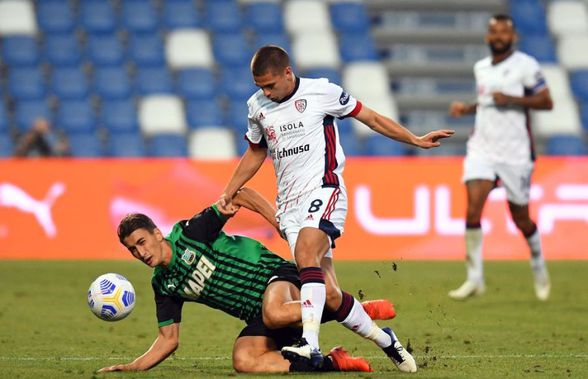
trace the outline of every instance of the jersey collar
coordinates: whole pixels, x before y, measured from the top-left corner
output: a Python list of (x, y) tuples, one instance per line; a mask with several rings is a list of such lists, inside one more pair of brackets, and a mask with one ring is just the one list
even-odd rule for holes
[(296, 93), (299, 87), (300, 83), (300, 78), (298, 77), (296, 77), (295, 85), (294, 89), (291, 94), (279, 101), (276, 102), (279, 103), (283, 103), (291, 99)]

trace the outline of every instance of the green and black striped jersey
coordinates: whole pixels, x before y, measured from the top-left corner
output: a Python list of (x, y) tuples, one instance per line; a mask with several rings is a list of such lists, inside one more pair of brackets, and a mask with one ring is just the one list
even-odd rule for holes
[(181, 321), (181, 312), (184, 301), (192, 301), (201, 303), (247, 321), (260, 314), (263, 295), (272, 272), (287, 261), (270, 251), (257, 241), (245, 237), (227, 235), (221, 231), (227, 220), (213, 205), (187, 221), (183, 220), (175, 224), (171, 232), (166, 238), (172, 245), (172, 257), (169, 265), (156, 267), (152, 279), (152, 285), (155, 295), (158, 324), (162, 326)]

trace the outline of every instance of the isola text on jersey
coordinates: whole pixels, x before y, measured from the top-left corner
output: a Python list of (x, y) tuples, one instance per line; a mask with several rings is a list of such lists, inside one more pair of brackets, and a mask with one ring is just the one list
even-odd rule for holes
[(289, 123), (282, 125), (280, 125), (279, 128), (280, 132), (286, 132), (286, 131), (300, 128), (304, 128), (304, 124), (301, 122), (295, 123), (297, 122), (291, 122), (293, 123)]

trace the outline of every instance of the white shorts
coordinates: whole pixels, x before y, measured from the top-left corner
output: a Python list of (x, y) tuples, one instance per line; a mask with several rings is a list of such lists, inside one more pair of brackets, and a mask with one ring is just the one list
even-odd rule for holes
[(332, 248), (336, 246), (334, 242), (343, 232), (345, 219), (347, 212), (347, 195), (344, 187), (321, 187), (302, 195), (296, 200), (283, 205), (278, 211), (276, 216), (282, 233), (286, 238), (289, 244), (293, 257), (299, 232), (303, 228), (310, 227), (319, 229), (326, 233), (330, 240), (331, 247), (325, 257), (332, 257)]
[(512, 165), (492, 162), (478, 157), (466, 156), (464, 163), (464, 171), (462, 180), (464, 183), (471, 180), (482, 179), (494, 181), (498, 179), (501, 185), (506, 189), (508, 201), (518, 205), (527, 205), (529, 201), (531, 178), (532, 173), (534, 169), (534, 163), (530, 162), (526, 164), (518, 165)]

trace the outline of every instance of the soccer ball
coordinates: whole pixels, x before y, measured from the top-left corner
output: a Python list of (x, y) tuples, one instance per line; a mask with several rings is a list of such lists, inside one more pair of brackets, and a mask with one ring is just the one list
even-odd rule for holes
[(106, 321), (115, 321), (120, 320), (128, 316), (134, 308), (135, 302), (135, 292), (131, 282), (127, 280), (124, 276), (114, 273), (108, 273), (98, 277), (90, 286), (88, 292), (88, 304), (92, 312), (99, 318)]

